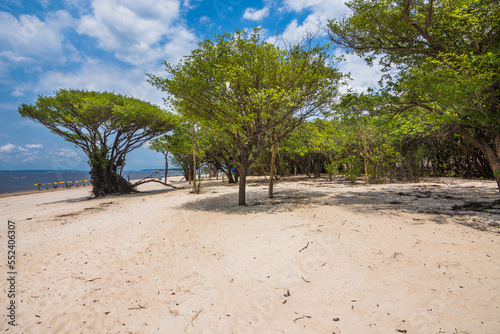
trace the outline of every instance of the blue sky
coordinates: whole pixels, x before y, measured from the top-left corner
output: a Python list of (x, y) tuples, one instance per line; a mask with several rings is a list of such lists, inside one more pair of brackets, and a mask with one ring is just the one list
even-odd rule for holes
[[(85, 156), (72, 145), (37, 123), (19, 116), (17, 109), (21, 103), (33, 104), (39, 95), (50, 95), (62, 88), (85, 89), (114, 92), (131, 96), (163, 106), (162, 94), (147, 82), (144, 73), (163, 75), (162, 61), (175, 63), (195, 49), (199, 41), (236, 29), (251, 29), (261, 27), (263, 37), (270, 40), (277, 34), (289, 41), (297, 40), (305, 32), (325, 26), (329, 18), (340, 17), (349, 12), (343, 0), (267, 0), (261, 1), (227, 0), (83, 0), (31, 0), (1, 0), (0, 9), (0, 170), (41, 169), (71, 169), (88, 170)], [(352, 86), (361, 91), (376, 84), (378, 77), (377, 70), (366, 66), (363, 61), (353, 56), (348, 56), (346, 61), (338, 67), (344, 72), (350, 72), (353, 79)], [(163, 159), (161, 155), (142, 147), (128, 155), (126, 169), (133, 170), (163, 167)]]

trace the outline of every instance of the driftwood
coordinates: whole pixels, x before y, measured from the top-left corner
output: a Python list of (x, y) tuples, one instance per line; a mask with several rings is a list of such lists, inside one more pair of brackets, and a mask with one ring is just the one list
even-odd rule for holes
[(161, 181), (154, 179), (150, 179), (152, 180), (141, 180), (131, 185), (135, 188), (136, 186), (150, 182), (154, 182), (162, 184), (162, 185), (171, 187), (177, 189), (182, 189), (185, 187), (176, 187), (170, 184), (167, 184)]

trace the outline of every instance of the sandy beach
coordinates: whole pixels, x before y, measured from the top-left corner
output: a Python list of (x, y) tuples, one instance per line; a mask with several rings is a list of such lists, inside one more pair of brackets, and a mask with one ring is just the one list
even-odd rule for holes
[(89, 199), (91, 187), (25, 194), (0, 198), (2, 222), (0, 241), (3, 259), (0, 264), (3, 277), (7, 277), (7, 220), (16, 223), (16, 328), (7, 324), (8, 281), (1, 279), (2, 331), (13, 333), (409, 333), (500, 333), (500, 205), (485, 205), (500, 198), (495, 181), (436, 179), (407, 184), (353, 185), (343, 180), (292, 178), (275, 183), (275, 198), (267, 199), (267, 185), (263, 178), (250, 177), (247, 189), (247, 207), (237, 207), (237, 186), (214, 180), (202, 182), (202, 194), (190, 194), (189, 185), (178, 178), (172, 184), (185, 189), (166, 188), (158, 184), (141, 184), (138, 194)]

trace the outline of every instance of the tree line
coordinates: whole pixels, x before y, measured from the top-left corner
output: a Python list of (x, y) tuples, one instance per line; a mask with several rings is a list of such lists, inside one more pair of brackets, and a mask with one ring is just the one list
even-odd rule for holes
[[(165, 77), (148, 74), (148, 81), (163, 92), (168, 112), (131, 98), (103, 93), (76, 91), (59, 91), (54, 98), (40, 96), (36, 105), (23, 105), (18, 109), (22, 115), (38, 121), (84, 150), (89, 157), (95, 196), (133, 191), (116, 172), (117, 165), (124, 165), (126, 152), (153, 138), (149, 147), (166, 155), (171, 154), (175, 163), (184, 169), (187, 178), (193, 179), (198, 165), (203, 164), (224, 172), (230, 182), (239, 182), (239, 205), (245, 205), (246, 178), (249, 173), (270, 175), (270, 198), (272, 194), (274, 176), (300, 173), (315, 176), (324, 171), (331, 176), (341, 173), (353, 180), (363, 175), (367, 182), (382, 182), (390, 180), (413, 180), (426, 175), (449, 175), (495, 177), (500, 188), (500, 33), (500, 20), (498, 0), (407, 0), (387, 1), (353, 0), (347, 4), (353, 12), (347, 18), (329, 20), (327, 31), (331, 44), (315, 44), (313, 37), (294, 43), (271, 44), (263, 40), (258, 29), (225, 34), (200, 42), (199, 46), (177, 64), (164, 63)], [(341, 93), (343, 82), (349, 77), (336, 68), (340, 60), (332, 56), (334, 50), (339, 48), (364, 58), (369, 65), (378, 61), (384, 71), (379, 86), (364, 93), (349, 91)]]

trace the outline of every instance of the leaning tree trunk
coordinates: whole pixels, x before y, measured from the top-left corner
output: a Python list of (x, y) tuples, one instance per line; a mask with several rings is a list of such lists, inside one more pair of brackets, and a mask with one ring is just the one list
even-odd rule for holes
[(226, 174), (226, 175), (228, 178), (228, 183), (232, 184), (237, 182), (234, 180), (233, 173), (231, 171), (231, 167), (229, 167), (225, 170), (222, 171)]
[(500, 192), (500, 133), (493, 135), (493, 140), (489, 143), (484, 137), (476, 138), (472, 137), (465, 127), (461, 125), (457, 125), (453, 128), (471, 144), (478, 148), (484, 155), (490, 166), (493, 172), (499, 190)]
[(90, 173), (91, 175), (91, 183), (93, 187), (92, 193), (96, 197), (103, 197), (107, 195), (114, 194), (126, 194), (136, 192), (136, 189), (132, 185), (132, 184), (116, 173), (111, 166), (104, 167), (98, 163), (93, 165)]

